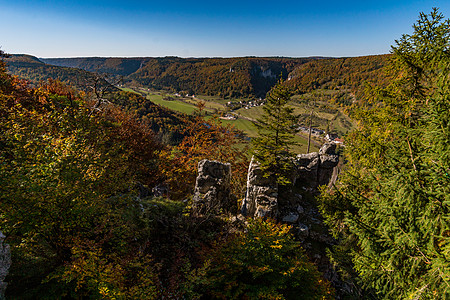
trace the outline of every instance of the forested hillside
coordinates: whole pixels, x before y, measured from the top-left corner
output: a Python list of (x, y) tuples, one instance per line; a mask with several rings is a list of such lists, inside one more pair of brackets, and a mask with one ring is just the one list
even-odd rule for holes
[[(268, 221), (251, 221), (246, 232), (232, 226), (227, 215), (194, 214), (190, 206), (198, 162), (205, 157), (233, 163), (232, 192), (241, 193), (244, 184), (248, 162), (246, 150), (236, 146), (240, 137), (234, 129), (222, 126), (217, 121), (169, 113), (134, 93), (109, 94), (107, 98), (95, 93), (80, 92), (55, 80), (44, 81), (34, 87), (20, 79), (7, 75), (4, 63), (0, 62), (0, 200), (1, 255), (7, 251), (2, 242), (11, 246), (12, 263), (7, 279), (6, 297), (12, 299), (74, 299), (81, 298), (104, 299), (223, 298), (251, 295), (256, 298), (268, 295), (279, 297), (301, 293), (316, 298), (329, 297), (332, 291), (289, 232), (289, 227)], [(181, 139), (175, 145), (167, 144), (153, 128), (157, 119), (156, 125), (181, 132)], [(253, 275), (236, 285), (233, 276), (245, 277), (248, 272)], [(231, 253), (243, 255), (238, 269)], [(263, 261), (246, 259), (255, 256), (253, 249), (258, 249)], [(233, 275), (228, 278), (216, 275), (223, 271)], [(261, 286), (261, 279), (271, 283)], [(2, 268), (7, 257), (2, 256)], [(137, 116), (135, 106), (140, 108)]]
[(150, 58), (113, 58), (91, 57), (85, 58), (41, 58), (40, 60), (45, 63), (52, 65), (66, 67), (70, 67), (82, 69), (87, 71), (94, 72), (113, 74), (118, 75), (127, 76), (135, 72), (145, 64)]
[(345, 58), (338, 58), (317, 60), (309, 62), (297, 67), (294, 71), (289, 74), (289, 79), (284, 83), (296, 93), (301, 94), (321, 89), (330, 90), (339, 90), (353, 93), (356, 98), (364, 97), (364, 92), (367, 87), (371, 85), (375, 85), (379, 87), (385, 87), (389, 82), (388, 74), (386, 68), (392, 55), (380, 55), (376, 56), (368, 56)]
[(8, 67), (8, 72), (17, 76), (23, 79), (26, 79), (34, 83), (38, 83), (41, 81), (45, 81), (49, 79), (56, 79), (74, 86), (80, 89), (86, 89), (89, 84), (96, 76), (94, 73), (88, 72), (78, 68), (62, 67), (50, 65), (43, 62), (34, 56), (26, 55), (10, 55), (6, 60)]
[(307, 58), (303, 59), (277, 58), (233, 58), (183, 59), (174, 57), (149, 60), (141, 69), (127, 77), (127, 80), (131, 80), (131, 83), (155, 89), (167, 89), (174, 92), (180, 91), (184, 91), (190, 94), (199, 94), (219, 96), (225, 98), (263, 97), (277, 81), (280, 76), (286, 77), (296, 66), (311, 60)]
[(255, 58), (251, 57), (241, 58), (180, 58), (176, 57), (154, 58), (75, 58), (39, 59), (30, 56), (20, 55), (14, 55), (8, 61), (10, 72), (34, 82), (51, 77), (74, 84), (81, 81), (80, 77), (86, 77), (89, 72), (78, 78), (74, 76), (77, 71), (79, 75), (84, 74), (72, 68), (79, 68), (87, 71), (112, 75), (114, 79), (122, 78), (121, 83), (127, 86), (135, 86), (170, 92), (216, 96), (223, 98), (242, 98), (265, 97), (266, 93), (272, 88), (280, 77), (288, 79), (285, 83), (294, 93), (301, 94), (317, 90), (334, 90), (341, 91), (353, 97), (363, 98), (366, 86), (370, 84), (385, 86), (388, 79), (384, 68), (389, 60), (390, 55), (370, 56), (346, 58)]
[(75, 58), (41, 59), (46, 63), (60, 66), (81, 68), (88, 71), (105, 73), (124, 76), (124, 83), (141, 86), (159, 90), (165, 90), (173, 92), (185, 92), (191, 94), (201, 94), (219, 96), (224, 98), (233, 97), (264, 97), (267, 92), (276, 82), (280, 75), (286, 77), (296, 66), (315, 59), (313, 58), (244, 58), (191, 58), (166, 57), (162, 58)]

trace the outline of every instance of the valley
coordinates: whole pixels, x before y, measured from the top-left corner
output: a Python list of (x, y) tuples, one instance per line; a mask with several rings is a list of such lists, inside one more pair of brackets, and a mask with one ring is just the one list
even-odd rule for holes
[(293, 148), (296, 153), (305, 153), (310, 124), (312, 128), (312, 150), (317, 150), (324, 141), (327, 132), (342, 139), (355, 126), (349, 117), (352, 105), (358, 102), (364, 102), (363, 88), (371, 82), (379, 83), (383, 77), (383, 68), (389, 56), (372, 56), (352, 58), (238, 58), (184, 59), (175, 57), (157, 58), (76, 58), (40, 59), (25, 55), (13, 55), (7, 62), (11, 73), (36, 83), (51, 77), (55, 78), (88, 91), (89, 82), (93, 81), (96, 76), (111, 82), (119, 83), (118, 88), (139, 94), (154, 103), (175, 111), (191, 115), (198, 113), (198, 104), (204, 102), (203, 113), (209, 117), (214, 116), (221, 118), (221, 123), (233, 125), (237, 129), (243, 131), (248, 138), (257, 136), (256, 129), (253, 124), (262, 114), (262, 107), (265, 95), (277, 81), (277, 74), (281, 74), (286, 80), (282, 83), (294, 92), (289, 105), (298, 117), (299, 132), (295, 138), (297, 143)]

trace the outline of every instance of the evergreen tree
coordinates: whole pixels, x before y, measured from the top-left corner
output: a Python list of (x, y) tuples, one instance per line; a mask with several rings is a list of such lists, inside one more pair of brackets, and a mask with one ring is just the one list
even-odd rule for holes
[(253, 155), (260, 164), (262, 169), (267, 177), (271, 176), (275, 176), (279, 184), (286, 184), (290, 182), (289, 173), (292, 167), (291, 157), (293, 157), (290, 147), (295, 144), (294, 138), (296, 130), (295, 126), (295, 117), (293, 113), (293, 109), (287, 106), (289, 100), (291, 95), (288, 89), (282, 86), (282, 80), (280, 80), (276, 86), (270, 92), (263, 107), (264, 114), (258, 119), (256, 124), (258, 131), (259, 137), (253, 139)]
[(376, 292), (378, 297), (389, 299), (443, 299), (450, 296), (450, 140), (450, 58), (448, 50), (450, 45), (450, 24), (436, 8), (428, 15), (421, 13), (412, 35), (403, 35), (393, 48), (394, 57), (390, 67), (396, 79), (387, 89), (373, 92), (375, 101), (358, 111), (356, 115), (360, 125), (359, 130), (351, 134), (347, 139), (346, 156), (349, 162), (346, 172), (342, 176), (337, 190), (330, 194), (324, 193), (321, 200), (322, 211), (334, 233), (342, 241), (332, 256), (347, 274), (356, 273), (362, 286)]

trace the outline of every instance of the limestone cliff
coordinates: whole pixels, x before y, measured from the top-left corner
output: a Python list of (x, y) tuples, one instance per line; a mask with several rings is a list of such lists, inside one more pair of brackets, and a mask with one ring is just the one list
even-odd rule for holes
[(214, 214), (226, 212), (235, 213), (237, 209), (236, 197), (231, 194), (230, 186), (231, 172), (231, 165), (227, 163), (223, 163), (216, 161), (205, 160), (199, 161), (198, 168), (198, 175), (195, 186), (193, 201), (193, 205), (194, 213), (201, 214), (206, 214), (210, 213)]

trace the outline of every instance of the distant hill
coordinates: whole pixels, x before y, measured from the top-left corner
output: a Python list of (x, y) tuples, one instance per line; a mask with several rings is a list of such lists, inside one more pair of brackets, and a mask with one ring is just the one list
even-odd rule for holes
[(273, 87), (281, 75), (286, 80), (285, 84), (298, 94), (308, 93), (319, 89), (343, 91), (349, 97), (362, 97), (365, 84), (371, 82), (383, 87), (387, 79), (384, 69), (390, 55), (386, 55), (340, 58), (322, 58), (318, 57), (300, 58), (269, 58), (251, 57), (229, 58), (185, 58), (173, 57), (151, 58), (147, 57), (135, 58), (110, 58), (100, 57), (78, 58), (52, 58), (40, 59), (27, 55), (14, 55), (7, 60), (10, 72), (14, 74), (32, 81), (37, 81), (51, 77), (79, 86), (89, 78), (95, 72), (122, 77), (125, 86), (141, 87), (172, 92), (218, 96), (225, 99), (232, 98), (248, 98), (265, 97), (266, 93)]
[(182, 91), (192, 94), (202, 94), (226, 98), (265, 97), (266, 93), (272, 88), (281, 76), (287, 78), (288, 74), (298, 66), (314, 59), (310, 58), (199, 58), (186, 59), (174, 57), (158, 58), (148, 60), (143, 67), (127, 77), (129, 83), (156, 89), (165, 89), (178, 92)]
[(388, 79), (385, 68), (391, 56), (390, 54), (380, 55), (343, 58), (334, 58), (310, 61), (297, 67), (290, 73), (288, 79), (284, 84), (292, 89), (294, 93), (301, 94), (320, 89), (331, 90), (339, 90), (351, 92), (356, 96), (362, 96), (366, 83), (370, 83), (375, 84), (380, 87), (386, 86)]
[(41, 58), (40, 60), (48, 64), (53, 65), (64, 67), (69, 67), (82, 69), (87, 71), (112, 74), (116, 75), (127, 76), (135, 72), (145, 64), (150, 58), (116, 58), (94, 57), (87, 57), (85, 58)]
[(93, 57), (89, 58), (51, 58), (41, 59), (44, 63), (65, 67), (80, 68), (87, 71), (123, 76), (126, 84), (173, 92), (185, 92), (191, 94), (202, 94), (226, 98), (233, 97), (263, 97), (277, 81), (281, 74), (285, 79), (295, 67), (318, 58), (258, 58), (254, 57), (232, 58), (184, 58), (174, 57), (152, 58), (112, 58)]
[(56, 79), (86, 91), (88, 83), (92, 81), (96, 76), (95, 74), (78, 68), (68, 67), (63, 67), (47, 64), (34, 56), (22, 54), (15, 54), (5, 59), (7, 66), (8, 72), (21, 78), (26, 79), (34, 83), (48, 80), (49, 78)]

